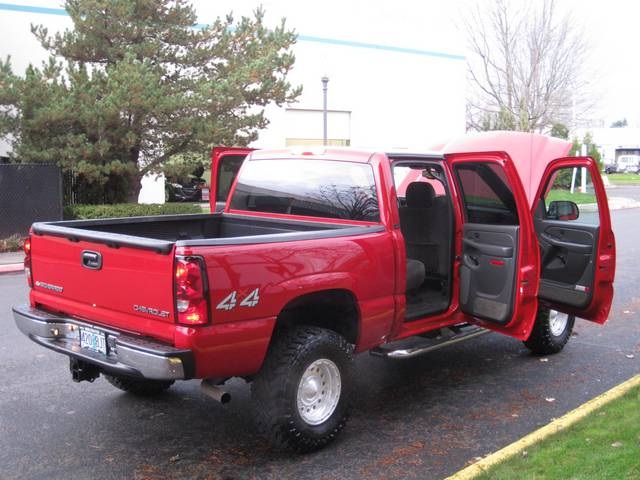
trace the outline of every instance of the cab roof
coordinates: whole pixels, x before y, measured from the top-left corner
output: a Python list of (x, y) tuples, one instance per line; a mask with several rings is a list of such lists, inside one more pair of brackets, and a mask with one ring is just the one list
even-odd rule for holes
[(251, 160), (280, 159), (296, 159), (305, 158), (312, 159), (315, 157), (329, 158), (333, 160), (363, 163), (368, 163), (375, 151), (373, 150), (366, 150), (347, 147), (315, 146), (295, 146), (282, 149), (255, 150), (251, 155)]

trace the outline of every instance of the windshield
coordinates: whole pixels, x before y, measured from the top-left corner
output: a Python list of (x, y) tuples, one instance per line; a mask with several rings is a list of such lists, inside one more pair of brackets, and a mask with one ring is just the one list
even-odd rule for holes
[(380, 221), (379, 210), (373, 172), (370, 165), (338, 161), (305, 159), (301, 160), (273, 160), (249, 160), (241, 170), (236, 189), (231, 200), (232, 209), (332, 218), (368, 221)]

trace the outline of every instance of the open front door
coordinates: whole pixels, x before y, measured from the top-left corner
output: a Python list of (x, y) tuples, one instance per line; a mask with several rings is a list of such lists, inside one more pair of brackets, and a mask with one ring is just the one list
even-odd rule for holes
[(210, 206), (211, 212), (221, 211), (224, 209), (229, 191), (244, 159), (253, 149), (249, 148), (229, 147), (215, 147), (212, 151)]
[(541, 251), (541, 266), (539, 300), (552, 308), (600, 323), (606, 322), (612, 301), (615, 266), (615, 240), (612, 230), (606, 194), (596, 163), (590, 157), (570, 157), (553, 161), (546, 170), (539, 188), (534, 213), (534, 220)]
[(459, 304), (464, 320), (521, 339), (527, 339), (534, 323), (537, 310), (538, 252), (534, 230), (525, 193), (512, 161), (506, 153), (466, 153), (445, 155), (453, 174), (463, 215), (461, 255), (459, 276), (460, 280)]

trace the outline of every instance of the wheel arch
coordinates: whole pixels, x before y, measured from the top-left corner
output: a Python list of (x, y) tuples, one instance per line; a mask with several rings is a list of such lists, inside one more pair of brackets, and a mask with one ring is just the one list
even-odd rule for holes
[(282, 309), (276, 319), (276, 330), (294, 326), (307, 325), (329, 329), (341, 335), (350, 343), (355, 345), (359, 339), (361, 317), (357, 299), (353, 292), (344, 288), (330, 288), (306, 293), (290, 300)]

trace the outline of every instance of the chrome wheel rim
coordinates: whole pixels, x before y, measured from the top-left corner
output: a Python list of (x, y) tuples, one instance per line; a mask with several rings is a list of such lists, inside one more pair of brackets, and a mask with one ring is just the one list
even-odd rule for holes
[(310, 425), (318, 425), (326, 421), (334, 412), (339, 402), (341, 390), (341, 378), (339, 369), (334, 362), (328, 359), (318, 359), (310, 364), (303, 374), (299, 383), (297, 391), (297, 405), (298, 411), (303, 421)]
[(559, 312), (555, 310), (550, 310), (549, 315), (549, 326), (551, 334), (557, 337), (561, 335), (564, 331), (568, 322), (568, 314)]

